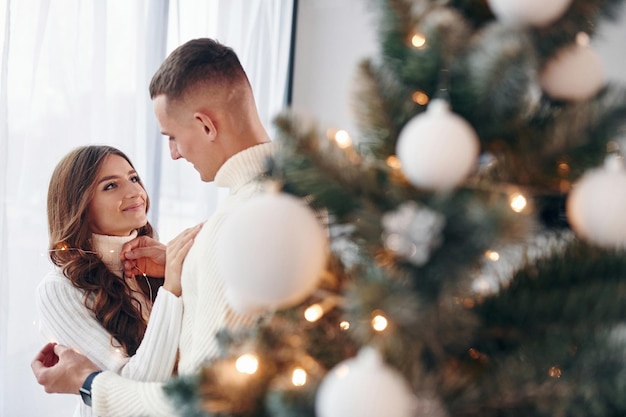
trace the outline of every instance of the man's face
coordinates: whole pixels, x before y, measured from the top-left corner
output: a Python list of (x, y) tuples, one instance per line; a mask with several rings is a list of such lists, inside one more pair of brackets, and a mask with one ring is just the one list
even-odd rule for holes
[(167, 99), (163, 94), (154, 98), (153, 107), (162, 134), (169, 138), (169, 146), (171, 158), (175, 160), (182, 158), (188, 161), (200, 175), (202, 181), (209, 182), (214, 180), (216, 169), (213, 160), (218, 152), (217, 147), (211, 137), (207, 132), (202, 121), (195, 117), (193, 111), (182, 109), (176, 112), (167, 112)]

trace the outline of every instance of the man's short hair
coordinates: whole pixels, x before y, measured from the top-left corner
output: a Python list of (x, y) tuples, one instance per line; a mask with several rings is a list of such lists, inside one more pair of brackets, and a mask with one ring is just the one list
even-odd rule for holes
[(184, 99), (186, 95), (201, 84), (215, 86), (227, 86), (242, 80), (249, 84), (246, 74), (236, 54), (233, 49), (209, 38), (200, 38), (191, 40), (176, 48), (163, 62), (151, 80), (149, 91), (152, 100), (159, 95), (164, 95), (171, 100), (177, 100)]

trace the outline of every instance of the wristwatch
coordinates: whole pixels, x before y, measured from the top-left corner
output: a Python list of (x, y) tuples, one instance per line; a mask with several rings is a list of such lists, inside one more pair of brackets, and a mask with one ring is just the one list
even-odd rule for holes
[(87, 376), (82, 386), (79, 390), (79, 392), (84, 403), (88, 406), (92, 406), (92, 398), (91, 389), (93, 380), (98, 374), (103, 371), (95, 371)]

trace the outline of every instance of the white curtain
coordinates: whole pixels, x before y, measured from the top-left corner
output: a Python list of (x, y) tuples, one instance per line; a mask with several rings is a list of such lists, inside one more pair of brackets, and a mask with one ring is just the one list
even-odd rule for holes
[(184, 161), (171, 162), (165, 139), (159, 134), (147, 90), (150, 78), (166, 54), (181, 43), (196, 37), (214, 37), (235, 49), (249, 75), (266, 129), (272, 134), (271, 120), (285, 105), (293, 7), (293, 0), (142, 0), (120, 1), (80, 0), (0, 0), (0, 212), (0, 416), (70, 416), (77, 397), (72, 395), (47, 395), (34, 379), (28, 364), (45, 341), (39, 336), (33, 296), (36, 286), (51, 266), (47, 256), (46, 194), (50, 173), (61, 157), (74, 147), (86, 144), (109, 144), (120, 148), (130, 156), (145, 181), (152, 200), (151, 221), (156, 226), (162, 241), (168, 241), (184, 228), (207, 218), (221, 195), (212, 184), (202, 184), (196, 172)]

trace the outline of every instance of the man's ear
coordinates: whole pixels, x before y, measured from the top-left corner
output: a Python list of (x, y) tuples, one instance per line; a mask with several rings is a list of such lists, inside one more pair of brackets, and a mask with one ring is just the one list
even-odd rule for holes
[(195, 112), (194, 115), (195, 120), (200, 123), (206, 136), (212, 141), (217, 137), (217, 131), (216, 126), (211, 117), (205, 113), (201, 112)]

